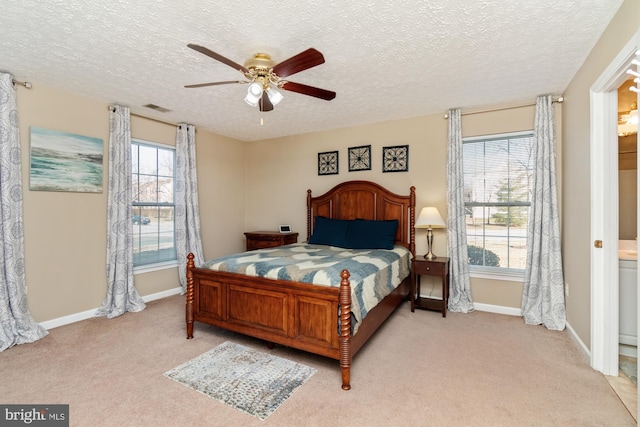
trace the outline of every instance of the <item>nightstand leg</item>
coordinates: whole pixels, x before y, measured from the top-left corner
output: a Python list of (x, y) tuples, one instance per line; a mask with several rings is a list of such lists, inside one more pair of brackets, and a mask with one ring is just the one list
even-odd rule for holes
[(442, 317), (446, 317), (447, 306), (448, 298), (448, 293), (449, 289), (448, 282), (448, 274), (446, 271), (444, 275), (442, 278), (443, 289), (442, 290)]
[(415, 308), (415, 299), (416, 285), (416, 281), (417, 279), (415, 274), (411, 273), (410, 297), (410, 302), (411, 312), (414, 312)]

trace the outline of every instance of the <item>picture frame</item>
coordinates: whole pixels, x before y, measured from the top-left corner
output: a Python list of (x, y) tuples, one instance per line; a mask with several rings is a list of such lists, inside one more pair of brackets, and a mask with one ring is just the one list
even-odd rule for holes
[(30, 156), (29, 189), (35, 191), (85, 192), (90, 193), (103, 193), (103, 139), (36, 127), (30, 127)]
[(366, 146), (350, 147), (349, 146), (348, 150), (349, 172), (356, 171), (367, 170), (371, 170), (371, 145), (364, 145)]
[(324, 152), (318, 153), (318, 175), (331, 175), (339, 173), (339, 151), (331, 151), (329, 152)]
[(407, 172), (409, 164), (409, 145), (399, 145), (395, 146), (383, 147), (382, 160), (382, 173), (391, 172)]

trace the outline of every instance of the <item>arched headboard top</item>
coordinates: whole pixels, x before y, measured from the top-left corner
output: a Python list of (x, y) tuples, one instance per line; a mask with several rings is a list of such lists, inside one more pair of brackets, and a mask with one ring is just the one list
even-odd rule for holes
[(396, 236), (396, 243), (404, 245), (415, 255), (415, 187), (410, 187), (408, 195), (398, 195), (376, 183), (368, 181), (347, 181), (337, 185), (322, 195), (313, 198), (311, 190), (307, 190), (307, 240), (311, 237), (315, 217), (319, 216), (336, 219), (398, 220), (398, 228)]

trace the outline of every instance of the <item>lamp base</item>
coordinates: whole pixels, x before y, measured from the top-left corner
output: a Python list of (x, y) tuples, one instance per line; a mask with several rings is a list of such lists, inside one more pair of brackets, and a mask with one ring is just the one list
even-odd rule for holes
[(432, 229), (430, 226), (427, 230), (427, 241), (428, 247), (427, 254), (423, 256), (426, 259), (431, 260), (437, 258), (436, 255), (433, 254), (432, 249), (433, 234)]

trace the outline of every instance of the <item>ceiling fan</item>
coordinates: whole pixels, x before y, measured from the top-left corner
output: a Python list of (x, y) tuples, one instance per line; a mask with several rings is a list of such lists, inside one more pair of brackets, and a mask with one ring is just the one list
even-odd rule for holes
[(185, 88), (196, 88), (227, 84), (248, 83), (249, 86), (245, 100), (249, 105), (258, 106), (261, 111), (270, 111), (284, 98), (278, 89), (295, 92), (329, 101), (335, 98), (336, 92), (289, 81), (283, 79), (289, 76), (316, 66), (325, 62), (323, 55), (314, 48), (310, 48), (288, 59), (277, 64), (267, 54), (257, 53), (241, 65), (205, 47), (194, 44), (187, 44), (188, 47), (225, 64), (241, 72), (247, 80), (225, 81), (186, 85)]

